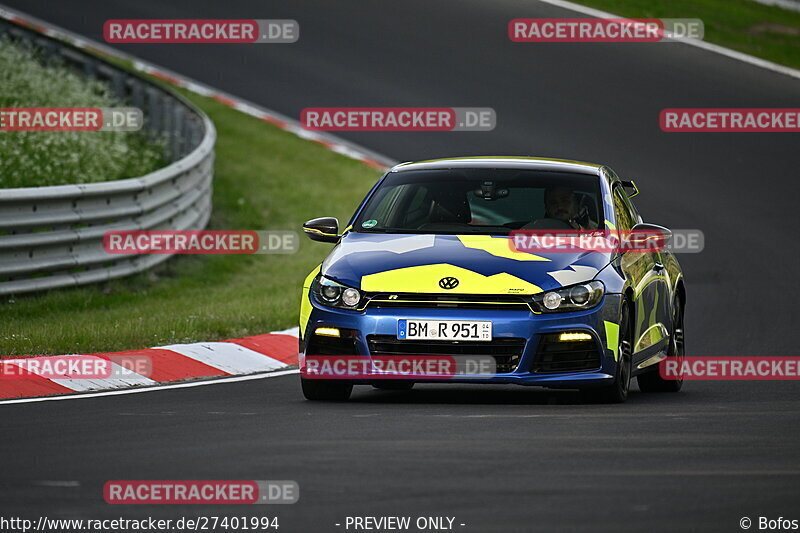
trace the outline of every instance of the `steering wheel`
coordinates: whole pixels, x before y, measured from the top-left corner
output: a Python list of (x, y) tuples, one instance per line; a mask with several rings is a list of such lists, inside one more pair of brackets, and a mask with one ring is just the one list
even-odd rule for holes
[(552, 218), (543, 218), (537, 220), (526, 229), (544, 229), (551, 230), (568, 229), (570, 230), (574, 228), (568, 223), (564, 221), (558, 219)]

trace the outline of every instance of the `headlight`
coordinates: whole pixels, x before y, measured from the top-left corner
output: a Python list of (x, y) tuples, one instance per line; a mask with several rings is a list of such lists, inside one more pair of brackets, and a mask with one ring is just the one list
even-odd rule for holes
[(573, 311), (591, 308), (597, 306), (604, 294), (604, 286), (602, 282), (596, 280), (585, 283), (579, 284), (537, 294), (532, 297), (533, 304), (538, 311), (547, 313)]
[(345, 286), (322, 276), (318, 276), (314, 281), (312, 285), (312, 291), (319, 301), (324, 304), (334, 307), (349, 309), (353, 309), (357, 307), (361, 300), (361, 293), (356, 289)]
[(346, 288), (342, 293), (342, 301), (346, 306), (351, 307), (356, 307), (360, 299), (360, 294), (358, 290), (351, 288)]

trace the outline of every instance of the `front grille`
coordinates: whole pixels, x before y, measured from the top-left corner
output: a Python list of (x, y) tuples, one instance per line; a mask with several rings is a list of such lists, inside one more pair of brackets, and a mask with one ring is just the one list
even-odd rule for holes
[(369, 335), (367, 338), (370, 354), (375, 356), (414, 355), (476, 356), (492, 356), (495, 360), (497, 373), (511, 373), (517, 368), (525, 346), (525, 338), (496, 338), (491, 341), (443, 341), (421, 340), (399, 340), (395, 337), (390, 335)]
[(530, 310), (529, 305), (523, 297), (516, 295), (485, 295), (451, 294), (398, 293), (378, 293), (369, 296), (365, 306), (376, 308), (411, 308), (466, 309), (487, 309)]
[(531, 371), (535, 373), (546, 373), (569, 372), (598, 369), (602, 364), (595, 340), (567, 341), (559, 341), (559, 334), (547, 334), (542, 336), (532, 366)]

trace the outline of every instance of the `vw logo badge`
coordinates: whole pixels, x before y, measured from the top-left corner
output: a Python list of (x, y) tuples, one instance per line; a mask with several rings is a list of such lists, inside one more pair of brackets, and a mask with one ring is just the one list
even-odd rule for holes
[(459, 282), (458, 278), (452, 277), (445, 277), (439, 280), (439, 286), (443, 289), (453, 289), (458, 286)]

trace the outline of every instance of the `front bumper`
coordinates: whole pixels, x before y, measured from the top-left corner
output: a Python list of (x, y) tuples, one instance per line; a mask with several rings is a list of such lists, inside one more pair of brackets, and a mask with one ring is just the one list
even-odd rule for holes
[[(300, 364), (303, 368), (306, 355), (321, 355), (308, 350), (320, 345), (314, 337), (317, 328), (335, 328), (348, 331), (352, 337), (352, 355), (371, 359), (369, 339), (397, 337), (397, 319), (406, 318), (437, 320), (488, 320), (492, 322), (493, 339), (524, 339), (524, 346), (515, 367), (489, 376), (462, 374), (444, 379), (414, 378), (414, 382), (512, 384), (558, 388), (580, 388), (606, 385), (613, 382), (616, 369), (615, 351), (612, 347), (616, 341), (615, 335), (609, 333), (619, 322), (621, 294), (606, 294), (600, 304), (590, 310), (549, 314), (537, 314), (522, 310), (454, 309), (428, 308), (368, 308), (363, 311), (344, 310), (323, 306), (309, 293), (303, 296), (310, 299), (311, 311), (304, 329), (301, 324)], [(541, 362), (544, 339), (553, 339), (549, 334), (559, 334), (565, 332), (584, 332), (590, 334), (596, 351), (597, 363), (594, 367), (575, 371), (542, 370)], [(368, 379), (352, 379), (352, 383), (369, 383)], [(490, 345), (486, 352), (491, 354)]]

